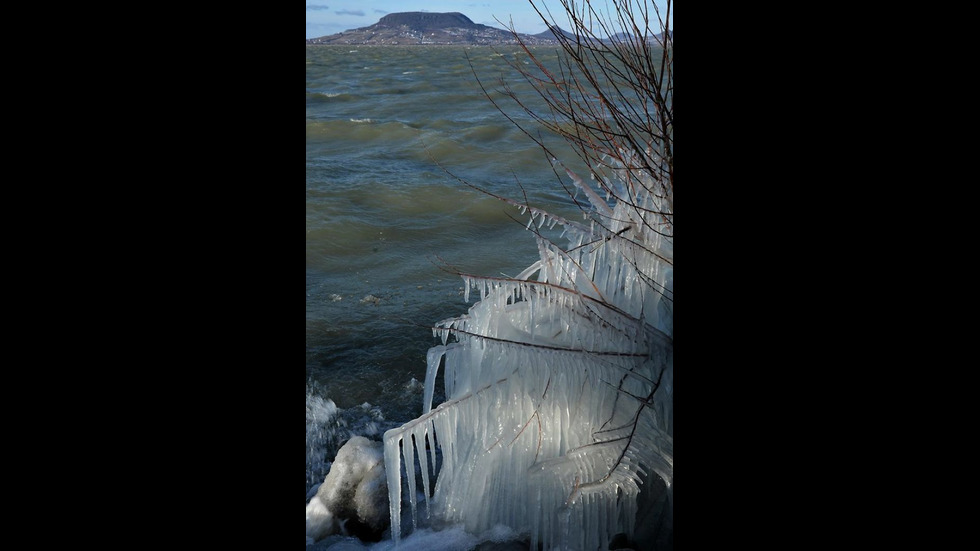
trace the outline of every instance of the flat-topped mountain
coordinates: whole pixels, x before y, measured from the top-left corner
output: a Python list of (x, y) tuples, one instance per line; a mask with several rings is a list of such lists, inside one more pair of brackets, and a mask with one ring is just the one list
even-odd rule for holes
[[(485, 45), (516, 44), (517, 40), (510, 31), (475, 23), (460, 12), (437, 13), (433, 12), (401, 12), (385, 15), (376, 24), (335, 34), (306, 40), (308, 44), (375, 44), (379, 45), (422, 44), (452, 44)], [(526, 44), (532, 45), (557, 43), (549, 31), (536, 35), (520, 35)]]
[(375, 26), (395, 27), (404, 25), (415, 30), (436, 30), (446, 28), (470, 28), (487, 27), (483, 25), (477, 25), (464, 14), (457, 12), (440, 13), (422, 12), (403, 12), (384, 15)]

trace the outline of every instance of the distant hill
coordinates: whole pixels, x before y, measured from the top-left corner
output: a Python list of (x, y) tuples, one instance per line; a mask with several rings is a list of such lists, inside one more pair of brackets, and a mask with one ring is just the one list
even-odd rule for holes
[[(610, 39), (620, 41), (631, 36), (624, 33), (615, 33)], [(657, 42), (663, 40), (664, 33), (662, 32), (654, 35), (655, 39), (648, 40), (648, 42)], [(673, 35), (673, 31), (671, 29), (670, 34), (671, 40)]]
[(541, 39), (555, 40), (555, 35), (562, 35), (570, 39), (574, 40), (575, 36), (574, 34), (564, 30), (557, 26), (549, 26), (549, 29), (541, 33), (532, 36)]
[[(415, 44), (453, 44), (486, 45), (516, 44), (517, 40), (510, 31), (475, 23), (460, 12), (437, 13), (433, 12), (401, 12), (386, 15), (373, 25), (307, 40), (307, 44), (340, 44), (355, 45), (359, 44), (392, 45)], [(520, 35), (527, 45), (552, 44), (557, 42), (549, 31), (536, 35)]]
[[(532, 36), (544, 40), (554, 40), (556, 35), (561, 35), (570, 40), (575, 41), (575, 34), (567, 31), (556, 25), (551, 25), (548, 30)], [(631, 36), (625, 33), (616, 33), (603, 41), (608, 42), (613, 41), (620, 42)], [(649, 42), (657, 42), (663, 39), (664, 33), (657, 33)], [(670, 36), (674, 37), (674, 31), (670, 31)]]
[[(554, 39), (557, 33), (567, 38), (574, 41), (576, 36), (572, 33), (564, 30), (557, 26), (550, 26), (549, 30), (533, 35), (535, 37), (541, 39)], [(632, 36), (625, 33), (617, 33), (603, 41), (607, 42), (612, 41), (621, 41)], [(658, 33), (648, 41), (651, 42), (658, 42), (662, 40), (664, 33)], [(674, 31), (670, 31), (671, 38)]]

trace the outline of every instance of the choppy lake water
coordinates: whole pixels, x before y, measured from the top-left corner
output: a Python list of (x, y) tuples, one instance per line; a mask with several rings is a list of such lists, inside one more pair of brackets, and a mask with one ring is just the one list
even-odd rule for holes
[[(384, 430), (420, 415), (426, 350), (436, 342), (427, 326), (465, 311), (462, 280), (446, 266), (481, 275), (515, 275), (537, 259), (537, 248), (533, 235), (524, 229), (519, 210), (456, 181), (444, 168), (491, 192), (518, 199), (526, 193), (530, 203), (569, 217), (578, 216), (575, 204), (557, 182), (552, 167), (542, 150), (494, 108), (478, 85), (474, 70), (489, 88), (499, 88), (500, 77), (513, 84), (533, 106), (541, 104), (506, 61), (526, 62), (526, 54), (512, 48), (436, 46), (424, 47), (307, 46), (306, 67), (306, 354), (308, 430), (307, 486), (323, 480), (323, 461), (336, 451), (337, 442), (350, 433), (378, 437)], [(555, 50), (544, 48), (535, 51), (546, 60)], [(569, 151), (568, 165), (576, 167)]]

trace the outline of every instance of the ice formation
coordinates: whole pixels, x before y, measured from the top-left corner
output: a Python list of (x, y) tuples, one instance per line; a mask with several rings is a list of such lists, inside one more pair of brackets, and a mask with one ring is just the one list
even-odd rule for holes
[[(418, 527), (417, 467), (426, 503), (424, 513), (448, 524), (462, 524), (474, 535), (500, 523), (530, 537), (532, 549), (603, 549), (616, 533), (632, 534), (643, 476), (659, 476), (666, 484), (668, 509), (672, 503), (672, 191), (643, 170), (620, 165), (602, 184), (615, 192), (612, 205), (569, 170), (572, 180), (594, 206), (586, 224), (576, 223), (520, 204), (530, 230), (560, 224), (569, 243), (561, 248), (536, 232), (540, 258), (516, 278), (495, 278), (464, 275), (466, 302), (471, 292), (479, 292), (479, 300), (464, 315), (439, 322), (433, 334), (442, 340), (428, 352), (422, 416), (383, 435), (393, 540), (401, 539), (402, 465), (413, 527)], [(441, 368), (447, 400), (433, 409), (434, 388)], [(436, 447), (441, 449), (441, 464), (437, 470)]]
[(316, 541), (340, 531), (342, 526), (354, 522), (371, 532), (379, 534), (387, 528), (389, 507), (387, 502), (388, 492), (386, 486), (385, 468), (381, 443), (372, 441), (362, 436), (354, 436), (341, 447), (325, 479), (307, 506), (306, 538)]

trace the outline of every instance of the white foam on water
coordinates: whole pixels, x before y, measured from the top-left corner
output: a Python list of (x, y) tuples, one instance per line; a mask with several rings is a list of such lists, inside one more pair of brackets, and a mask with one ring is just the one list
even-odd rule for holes
[[(430, 528), (422, 528), (401, 539), (396, 551), (465, 551), (475, 548), (480, 542), (480, 538), (465, 531), (462, 525), (455, 525), (447, 529), (441, 530), (434, 530)], [(393, 551), (396, 549), (394, 540), (384, 540), (369, 547), (373, 551)]]

